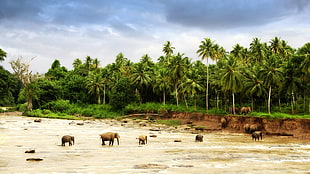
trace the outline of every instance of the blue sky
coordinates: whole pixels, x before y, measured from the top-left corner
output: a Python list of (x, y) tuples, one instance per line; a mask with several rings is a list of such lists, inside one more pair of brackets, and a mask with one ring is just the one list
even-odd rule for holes
[(15, 59), (19, 56), (26, 58), (36, 58), (32, 61), (31, 68), (34, 72), (45, 73), (50, 67), (52, 62), (56, 59), (60, 60), (61, 64), (71, 70), (73, 61), (77, 58), (83, 59), (88, 56), (99, 59), (102, 67), (115, 61), (116, 55), (121, 52), (133, 62), (138, 62), (144, 54), (148, 54), (156, 63), (158, 57), (162, 55), (163, 44), (170, 41), (175, 48), (175, 52), (181, 52), (194, 61), (200, 59), (196, 53), (201, 41), (205, 38), (210, 38), (229, 52), (236, 43), (248, 48), (250, 43), (256, 36), (263, 42), (268, 42), (276, 36), (286, 41), (294, 48), (298, 48), (310, 41), (310, 0), (304, 0), (170, 0), (0, 0), (0, 48), (8, 53), (6, 60), (1, 63), (6, 69), (10, 69), (8, 62)]

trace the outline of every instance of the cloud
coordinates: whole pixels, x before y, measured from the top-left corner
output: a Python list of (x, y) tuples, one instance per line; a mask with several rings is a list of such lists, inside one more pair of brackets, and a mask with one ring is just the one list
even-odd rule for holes
[(224, 30), (232, 28), (239, 28), (251, 26), (259, 26), (283, 19), (289, 15), (293, 15), (298, 12), (305, 12), (309, 13), (309, 8), (310, 1), (304, 0), (262, 0), (258, 1), (240, 0), (210, 0), (206, 1), (202, 0), (195, 0), (191, 1), (181, 0), (173, 0), (169, 1), (163, 1), (166, 11), (166, 17), (168, 21), (185, 26), (192, 27), (197, 27), (214, 30)]

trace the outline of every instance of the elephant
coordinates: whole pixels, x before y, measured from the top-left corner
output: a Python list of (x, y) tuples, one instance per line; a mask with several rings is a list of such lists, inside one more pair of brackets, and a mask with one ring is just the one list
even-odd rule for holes
[(242, 107), (240, 110), (241, 113), (243, 114), (247, 114), (251, 112), (252, 111), (251, 107)]
[(195, 142), (203, 142), (203, 135), (196, 135), (195, 140)]
[(68, 142), (70, 147), (71, 146), (74, 144), (74, 136), (66, 135), (65, 134), (62, 138), (62, 146), (65, 146), (65, 143)]
[(250, 124), (245, 124), (244, 127), (243, 127), (246, 133), (250, 133)]
[(226, 128), (228, 123), (227, 119), (224, 117), (223, 116), (220, 120), (222, 129), (223, 128)]
[(234, 114), (234, 110), (237, 115), (239, 112), (239, 108), (235, 107), (230, 107), (229, 109), (230, 113)]
[(141, 135), (137, 138), (139, 141), (139, 146), (140, 144), (143, 145), (147, 144), (147, 136), (145, 135)]
[(111, 146), (113, 146), (115, 137), (117, 140), (118, 146), (119, 144), (119, 139), (120, 137), (118, 133), (110, 132), (105, 132), (107, 133), (100, 134), (100, 136), (102, 140), (102, 145), (105, 145), (104, 141), (109, 141), (109, 146), (113, 145)]
[(260, 138), (262, 141), (262, 132), (260, 131), (256, 131), (252, 133), (252, 140), (256, 140), (254, 141), (258, 140), (258, 142)]

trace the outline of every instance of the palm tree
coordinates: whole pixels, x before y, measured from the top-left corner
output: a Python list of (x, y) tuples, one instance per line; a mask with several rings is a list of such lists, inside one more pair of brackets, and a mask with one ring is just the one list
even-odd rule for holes
[(156, 92), (162, 92), (163, 98), (163, 104), (167, 103), (166, 102), (166, 95), (172, 91), (173, 87), (171, 83), (171, 78), (169, 72), (166, 68), (159, 66), (156, 67), (155, 76), (155, 81), (153, 85), (153, 90)]
[(72, 64), (74, 69), (77, 69), (81, 64), (82, 66), (82, 61), (81, 60), (77, 58), (77, 59), (74, 60), (73, 64)]
[[(224, 64), (221, 70), (220, 69), (221, 79), (221, 84), (224, 91), (231, 91), (232, 95), (232, 100), (233, 108), (235, 108), (235, 93), (240, 91), (242, 89), (243, 83), (242, 85), (242, 80), (243, 76), (241, 72), (241, 68), (235, 58), (231, 56), (228, 56), (224, 62)], [(235, 115), (235, 110), (233, 110), (233, 111)]]
[(88, 93), (92, 95), (95, 95), (97, 99), (97, 104), (101, 104), (101, 93), (103, 92), (104, 84), (105, 86), (102, 76), (100, 74), (92, 73), (90, 73), (87, 78), (86, 83), (86, 88), (88, 89)]
[(172, 47), (172, 45), (170, 41), (167, 41), (164, 45), (163, 50), (162, 51), (166, 54), (164, 55), (168, 56), (173, 54), (173, 49), (175, 49), (175, 47)]
[[(196, 69), (193, 67), (186, 72), (186, 76), (185, 80), (181, 84), (182, 92), (191, 96), (193, 96), (194, 100), (194, 108), (196, 111), (196, 96), (198, 92), (203, 90), (202, 80), (199, 74), (198, 69)], [(186, 105), (188, 109), (187, 103), (186, 101)]]
[(260, 42), (260, 39), (256, 38), (254, 38), (252, 42), (250, 44), (250, 49), (252, 57), (254, 62), (260, 62), (266, 57), (267, 53), (267, 52), (266, 48), (264, 44)]
[(264, 80), (260, 78), (259, 77), (259, 73), (258, 75), (259, 69), (261, 67), (257, 66), (253, 66), (255, 67), (251, 67), (247, 72), (246, 70), (245, 76), (244, 87), (244, 91), (251, 96), (252, 100), (252, 108), (254, 111), (254, 99), (256, 96), (259, 97), (265, 94), (267, 94), (267, 92), (264, 86)]
[(171, 62), (168, 66), (168, 67), (171, 77), (172, 82), (174, 86), (174, 89), (176, 101), (177, 107), (179, 103), (179, 99), (178, 92), (179, 86), (184, 76), (184, 72), (186, 72), (188, 65), (188, 58), (183, 58), (183, 55), (185, 54), (178, 53), (177, 55), (170, 57), (172, 58)]
[(209, 68), (208, 59), (212, 57), (213, 57), (214, 49), (213, 44), (214, 46), (213, 40), (212, 42), (210, 38), (205, 38), (205, 40), (201, 41), (201, 45), (199, 45), (199, 49), (197, 51), (199, 57), (202, 57), (202, 59), (206, 59), (207, 72), (206, 89), (206, 110), (208, 113), (208, 107), (209, 109), (208, 102), (209, 104), (208, 98), (209, 92), (208, 94), (209, 88), (209, 73), (208, 66)]
[[(140, 92), (143, 88), (143, 87), (147, 87), (151, 84), (152, 78), (151, 79), (152, 73), (143, 65), (145, 64), (140, 63), (136, 63), (133, 67), (133, 71), (131, 75), (131, 80), (132, 84), (138, 86), (140, 88)], [(140, 99), (140, 103), (142, 103), (142, 101), (141, 94), (140, 94), (138, 89), (136, 88), (138, 95), (139, 93)]]
[(279, 54), (281, 49), (281, 45), (282, 47), (281, 43), (280, 38), (276, 37), (272, 39), (271, 39), (270, 43), (270, 47), (271, 51), (275, 54)]
[(280, 80), (282, 79), (283, 73), (280, 65), (277, 61), (277, 57), (276, 55), (272, 55), (262, 64), (262, 68), (259, 72), (260, 78), (264, 78), (265, 85), (269, 88), (268, 97), (268, 112), (270, 115), (271, 103), (271, 99), (272, 87), (273, 87), (280, 84)]

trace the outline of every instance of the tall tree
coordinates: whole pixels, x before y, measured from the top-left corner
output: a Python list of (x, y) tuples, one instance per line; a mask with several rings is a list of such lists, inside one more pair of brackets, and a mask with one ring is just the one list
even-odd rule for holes
[(268, 112), (270, 115), (271, 111), (271, 99), (272, 87), (278, 86), (280, 83), (283, 76), (283, 72), (280, 65), (277, 60), (278, 60), (276, 55), (272, 55), (263, 62), (262, 68), (259, 72), (260, 76), (260, 78), (264, 78), (265, 85), (267, 86), (269, 91), (268, 94)]
[(87, 77), (86, 86), (88, 90), (88, 93), (92, 95), (95, 95), (97, 99), (97, 104), (101, 104), (101, 97), (103, 90), (104, 86), (104, 82), (102, 77), (101, 75), (97, 73), (91, 72)]
[(16, 60), (12, 60), (10, 63), (11, 67), (13, 70), (16, 77), (20, 80), (22, 84), (25, 89), (25, 96), (27, 103), (27, 110), (32, 111), (33, 106), (32, 101), (35, 94), (33, 93), (35, 92), (33, 89), (34, 86), (29, 85), (38, 78), (38, 75), (33, 75), (29, 68), (30, 66), (30, 62), (35, 58), (29, 59), (31, 60), (26, 60), (22, 57), (18, 57)]
[(162, 51), (166, 54), (164, 55), (168, 56), (173, 54), (173, 49), (175, 49), (175, 47), (173, 47), (170, 41), (167, 41), (164, 45), (163, 50)]
[[(232, 102), (233, 108), (234, 108), (235, 108), (235, 93), (240, 91), (242, 89), (243, 85), (242, 81), (243, 77), (241, 70), (237, 61), (233, 56), (228, 56), (224, 62), (224, 65), (220, 72), (221, 76), (221, 83), (224, 91), (231, 91), (232, 95)], [(236, 110), (234, 109), (233, 109), (234, 115)]]
[(155, 76), (155, 81), (153, 85), (153, 90), (156, 92), (162, 92), (163, 99), (162, 100), (163, 104), (167, 103), (166, 102), (166, 95), (172, 91), (173, 87), (171, 83), (171, 78), (169, 74), (169, 71), (164, 67), (158, 66), (156, 67)]
[(213, 44), (214, 46), (213, 40), (212, 42), (210, 38), (205, 38), (202, 42), (201, 40), (201, 45), (199, 45), (199, 49), (197, 50), (198, 56), (202, 58), (203, 60), (206, 59), (207, 74), (206, 85), (206, 112), (208, 112), (209, 106), (209, 88), (209, 66), (208, 59), (212, 57), (213, 57), (214, 49)]

